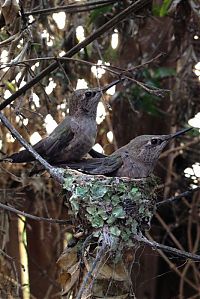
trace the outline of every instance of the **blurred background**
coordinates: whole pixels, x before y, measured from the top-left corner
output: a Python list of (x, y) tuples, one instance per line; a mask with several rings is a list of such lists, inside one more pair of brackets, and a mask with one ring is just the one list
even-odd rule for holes
[[(145, 6), (141, 0), (141, 8), (99, 37), (68, 60), (59, 60), (59, 67), (30, 88), (2, 111), (26, 140), (33, 144), (51, 132), (55, 127), (68, 113), (68, 101), (74, 89), (102, 86), (117, 78), (124, 70), (133, 80), (127, 80), (122, 84), (109, 90), (99, 104), (97, 114), (98, 134), (94, 148), (98, 151), (107, 154), (126, 144), (134, 137), (144, 134), (168, 134), (189, 126), (194, 126), (194, 131), (172, 142), (162, 154), (154, 174), (159, 177), (158, 200), (164, 199), (198, 186), (200, 178), (200, 134), (200, 6), (198, 0), (160, 0), (146, 1)], [(136, 1), (76, 1), (42, 0), (8, 1), (0, 0), (0, 103), (7, 99), (54, 61), (107, 22)], [(60, 298), (60, 289), (56, 263), (70, 235), (64, 225), (38, 222), (0, 209), (0, 298)], [(200, 298), (200, 280), (199, 263), (187, 261), (143, 246), (130, 254), (134, 265), (132, 279), (134, 291), (138, 299), (151, 299)], [(47, 174), (40, 176), (28, 177), (33, 164), (18, 164), (0, 163), (0, 201), (33, 215), (61, 219), (68, 219), (67, 208), (63, 203), (62, 188)], [(152, 227), (146, 236), (161, 243), (194, 253), (199, 253), (200, 239), (200, 192), (159, 208), (152, 222)], [(0, 132), (0, 155), (10, 154), (21, 149), (19, 142), (15, 140), (7, 129), (1, 123)], [(161, 89), (170, 90), (164, 93)]]

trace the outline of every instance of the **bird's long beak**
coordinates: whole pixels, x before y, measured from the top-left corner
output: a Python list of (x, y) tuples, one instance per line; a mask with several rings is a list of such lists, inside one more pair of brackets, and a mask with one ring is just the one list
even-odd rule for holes
[(186, 128), (188, 129), (183, 129), (175, 133), (168, 135), (167, 141), (169, 139), (175, 138), (181, 135), (182, 135), (187, 132), (193, 129), (194, 128)]
[(106, 92), (108, 89), (117, 84), (123, 81), (125, 79), (120, 79), (116, 80), (105, 86), (100, 89), (102, 92)]

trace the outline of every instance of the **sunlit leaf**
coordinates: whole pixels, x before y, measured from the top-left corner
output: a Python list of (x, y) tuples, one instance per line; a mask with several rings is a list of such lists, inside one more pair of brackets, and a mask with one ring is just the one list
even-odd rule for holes
[(126, 215), (122, 207), (121, 206), (118, 206), (114, 207), (112, 211), (112, 215), (117, 218), (125, 218), (125, 214)]
[(119, 235), (120, 237), (121, 232), (119, 228), (117, 226), (113, 226), (111, 227), (110, 228), (110, 233), (113, 234), (113, 235), (118, 237)]

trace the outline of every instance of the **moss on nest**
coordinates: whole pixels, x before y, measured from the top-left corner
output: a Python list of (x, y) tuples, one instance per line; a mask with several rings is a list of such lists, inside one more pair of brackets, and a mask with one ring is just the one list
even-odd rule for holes
[(133, 235), (137, 234), (145, 228), (149, 228), (151, 219), (154, 213), (155, 201), (155, 197), (154, 188), (156, 184), (155, 178), (151, 177), (143, 179), (133, 179), (114, 177), (94, 176), (81, 174), (77, 172), (65, 171), (63, 187), (67, 192), (70, 192), (69, 203), (77, 225), (84, 224), (84, 230), (91, 234), (93, 231), (98, 237), (98, 232), (102, 231), (102, 228), (106, 226), (108, 229), (110, 234), (118, 238), (127, 243)]

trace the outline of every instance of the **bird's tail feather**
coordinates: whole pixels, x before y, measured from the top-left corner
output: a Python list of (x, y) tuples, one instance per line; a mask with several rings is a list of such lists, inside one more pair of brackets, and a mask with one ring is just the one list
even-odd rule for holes
[(14, 163), (18, 163), (31, 162), (35, 160), (35, 159), (27, 150), (23, 150), (17, 153), (15, 153), (10, 156), (8, 156), (0, 160), (0, 162), (5, 161)]

